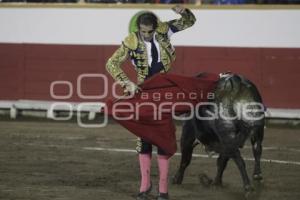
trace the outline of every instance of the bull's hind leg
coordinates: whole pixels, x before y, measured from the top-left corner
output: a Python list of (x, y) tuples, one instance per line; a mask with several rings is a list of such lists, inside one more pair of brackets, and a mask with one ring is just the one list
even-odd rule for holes
[(195, 131), (193, 123), (194, 123), (193, 120), (189, 120), (184, 123), (182, 130), (181, 143), (180, 141), (181, 151), (181, 160), (179, 168), (173, 178), (173, 184), (181, 184), (183, 180), (185, 169), (187, 168), (191, 161), (193, 150), (194, 146), (193, 145), (196, 138), (195, 135)]
[(257, 127), (254, 131), (251, 137), (252, 151), (254, 156), (255, 162), (254, 170), (253, 175), (253, 179), (256, 180), (260, 181), (264, 178), (262, 176), (260, 163), (262, 152), (262, 143), (264, 135), (264, 128), (262, 125), (261, 127)]
[(244, 160), (241, 155), (239, 150), (237, 149), (234, 154), (233, 157), (232, 157), (236, 164), (239, 170), (242, 177), (243, 182), (245, 191), (246, 191), (246, 195), (249, 191), (250, 193), (253, 189), (250, 184), (250, 182), (246, 169), (246, 165)]

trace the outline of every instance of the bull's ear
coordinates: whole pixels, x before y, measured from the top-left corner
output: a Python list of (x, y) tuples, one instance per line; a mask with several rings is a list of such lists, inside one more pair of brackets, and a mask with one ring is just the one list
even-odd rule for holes
[(221, 76), (218, 83), (217, 88), (218, 86), (218, 91), (222, 92), (221, 91), (223, 92), (221, 93), (225, 92), (229, 92), (232, 91), (234, 86), (233, 85), (232, 81), (231, 80), (232, 77), (228, 76)]

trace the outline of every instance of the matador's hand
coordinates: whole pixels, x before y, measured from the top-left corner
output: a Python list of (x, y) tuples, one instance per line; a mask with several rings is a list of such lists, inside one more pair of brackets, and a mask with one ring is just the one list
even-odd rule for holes
[(126, 81), (124, 87), (123, 86), (124, 90), (124, 94), (127, 95), (133, 95), (137, 93), (141, 90), (136, 84), (130, 81)]
[(175, 13), (179, 14), (183, 14), (185, 11), (186, 10), (185, 7), (184, 7), (181, 5), (177, 5), (172, 8), (172, 9)]

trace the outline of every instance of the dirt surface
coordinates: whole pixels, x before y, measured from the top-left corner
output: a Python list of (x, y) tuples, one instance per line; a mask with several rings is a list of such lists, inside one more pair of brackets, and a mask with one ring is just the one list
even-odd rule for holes
[[(0, 121), (0, 199), (17, 199), (40, 200), (46, 199), (57, 200), (65, 200), (69, 199), (76, 200), (130, 200), (135, 199), (139, 186), (139, 169), (136, 154), (134, 150), (136, 141), (135, 137), (117, 124), (111, 122), (106, 128), (81, 128), (75, 123), (69, 122), (65, 123), (40, 121), (6, 121)], [(263, 158), (262, 167), (264, 183), (253, 183), (255, 191), (249, 199), (276, 200), (300, 200), (300, 129), (293, 129), (268, 127), (265, 134)], [(224, 175), (224, 188), (205, 187), (199, 183), (199, 174), (204, 173), (213, 178), (216, 170), (215, 158), (194, 157), (192, 163), (186, 171), (185, 178), (182, 185), (170, 185), (170, 200), (202, 199), (209, 200), (234, 200), (245, 199), (240, 176), (236, 166), (231, 160)], [(157, 183), (158, 175), (155, 155), (153, 155), (152, 178), (154, 186), (152, 193), (153, 200), (157, 192)], [(179, 155), (171, 158), (170, 178), (174, 175), (180, 160)], [(251, 151), (248, 144), (242, 151), (245, 158), (252, 158)], [(252, 175), (253, 161), (246, 161), (248, 173)], [(194, 153), (206, 155), (203, 149), (199, 145)], [(180, 125), (177, 129), (178, 137), (180, 134)]]

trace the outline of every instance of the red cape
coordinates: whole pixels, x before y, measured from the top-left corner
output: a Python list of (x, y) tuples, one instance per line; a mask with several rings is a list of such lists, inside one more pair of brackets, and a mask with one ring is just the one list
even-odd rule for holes
[(206, 73), (200, 77), (188, 77), (171, 74), (159, 74), (154, 76), (150, 79), (145, 81), (141, 86), (141, 92), (128, 99), (121, 99), (109, 100), (106, 105), (106, 112), (118, 122), (132, 133), (148, 142), (157, 146), (164, 150), (168, 154), (173, 155), (176, 151), (176, 144), (175, 127), (172, 120), (172, 113), (181, 114), (190, 112), (191, 106), (195, 106), (198, 102), (206, 102), (208, 96), (213, 90), (219, 77), (218, 75)]

